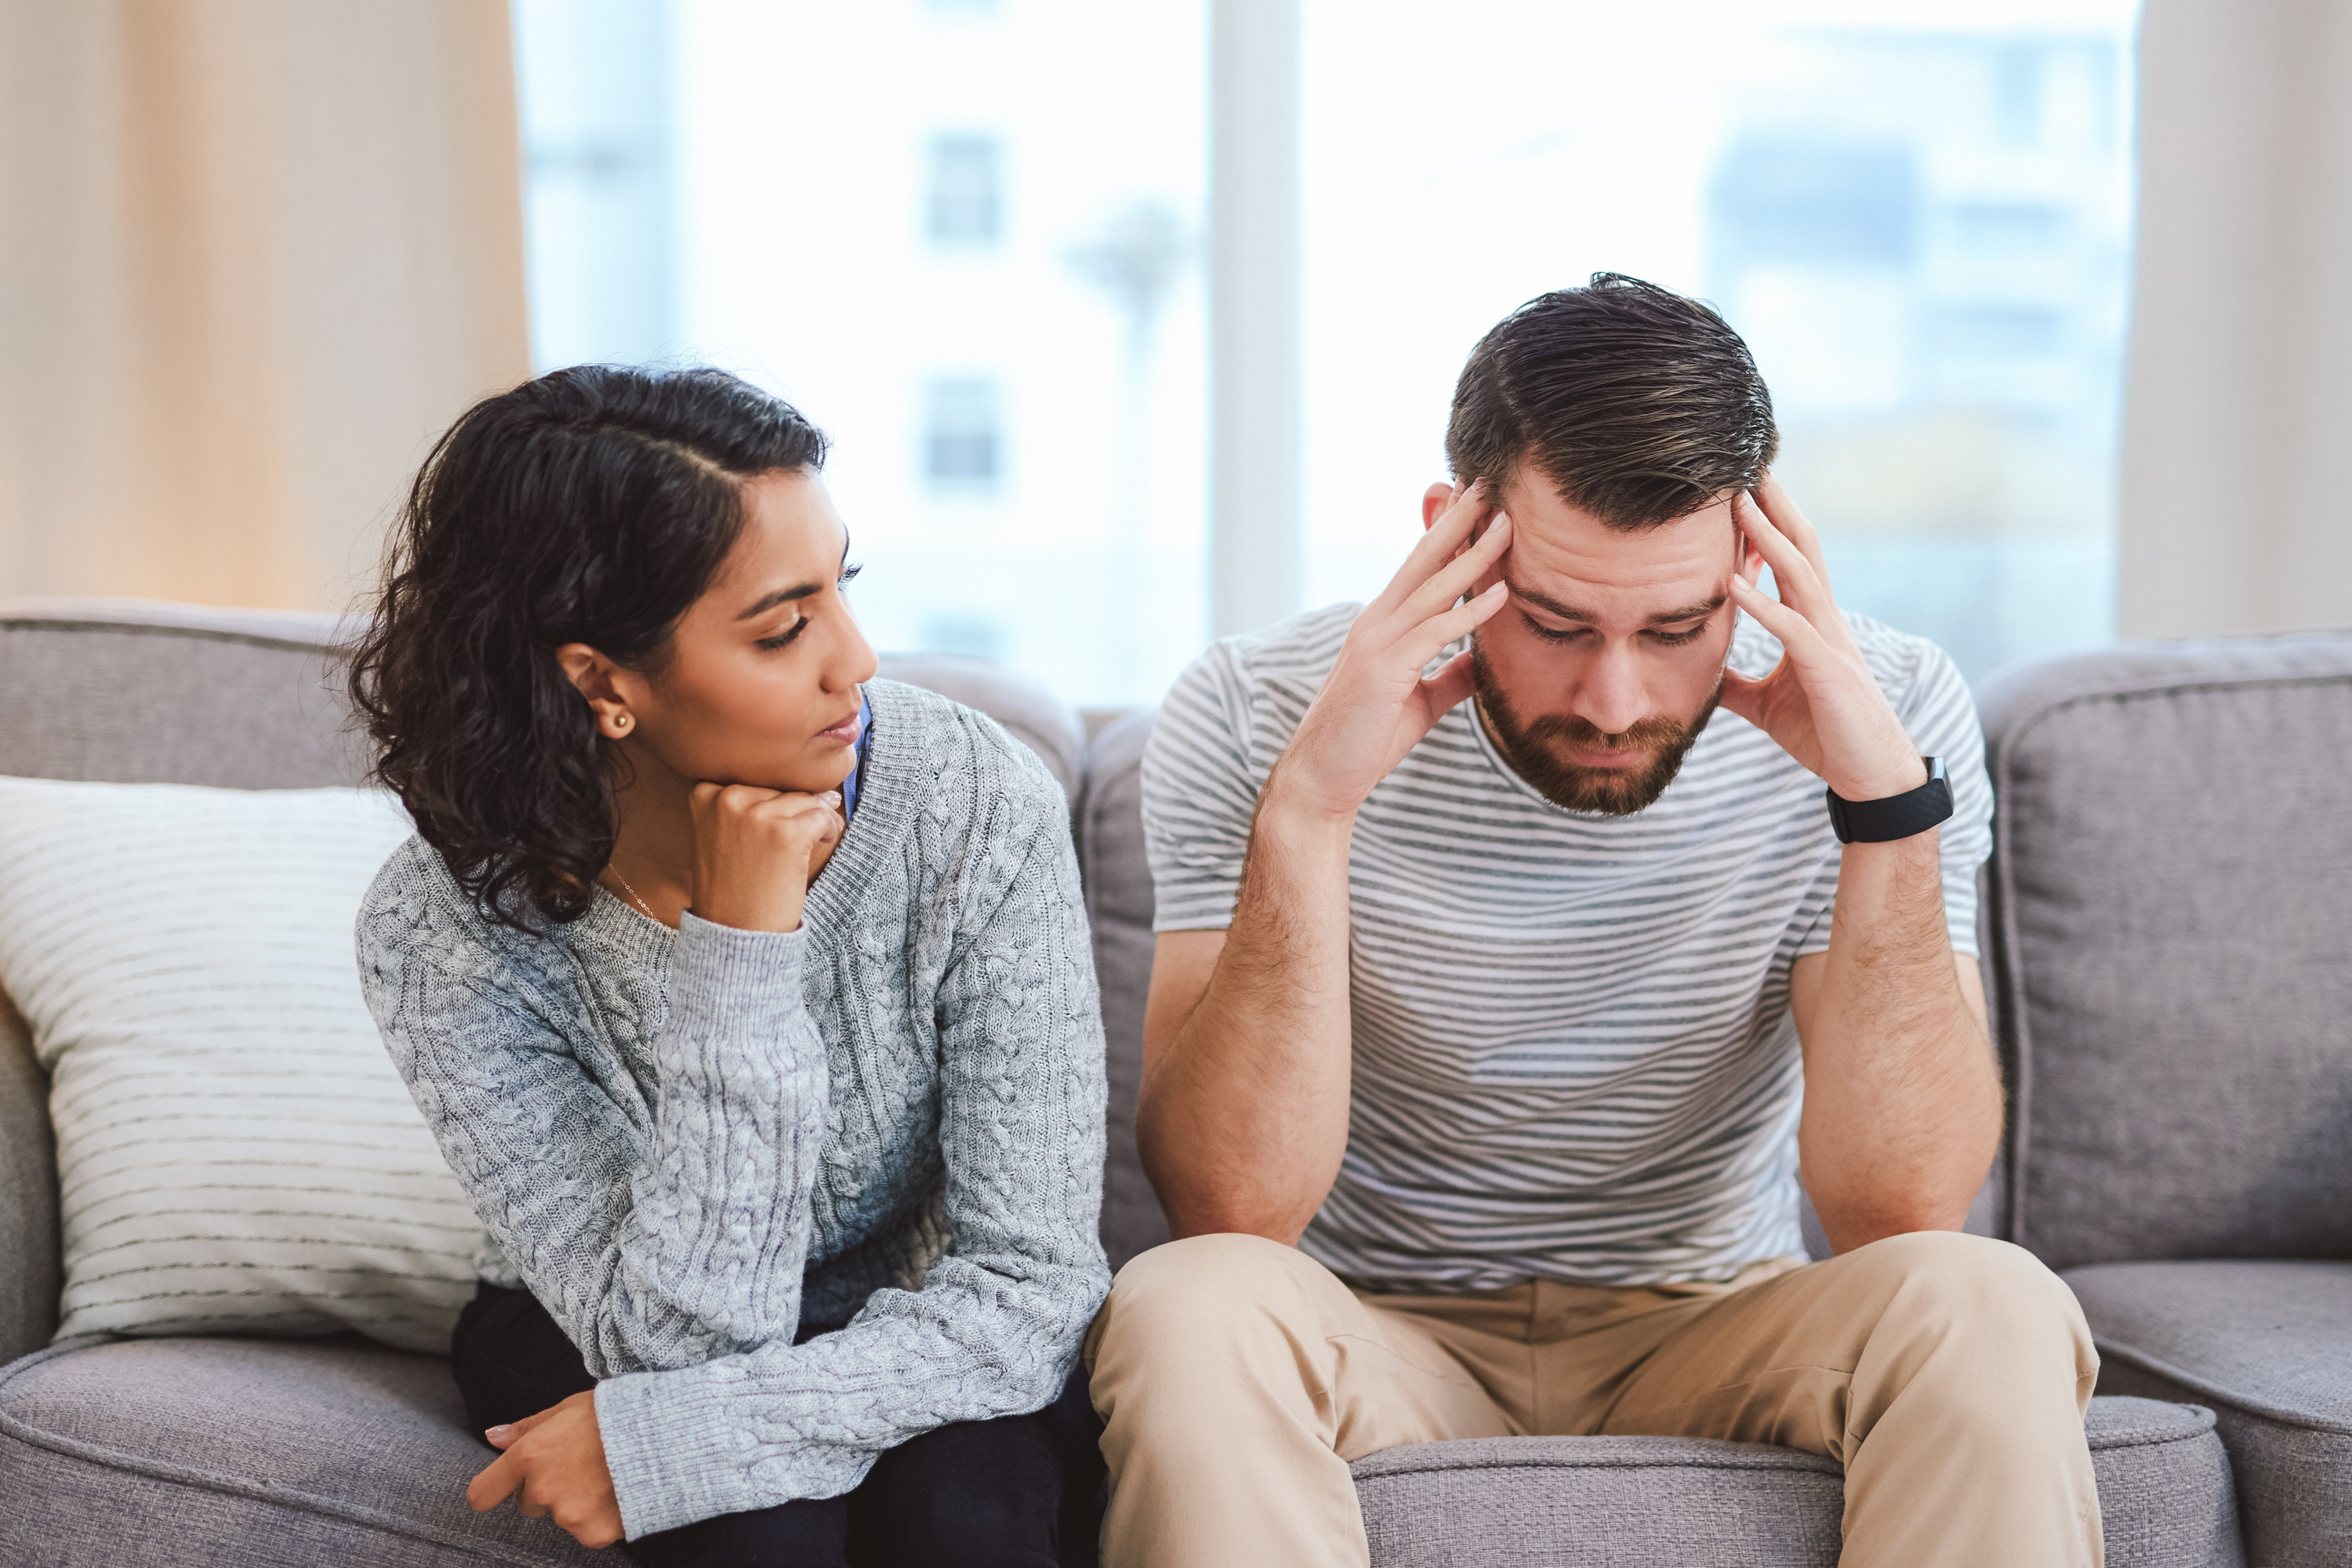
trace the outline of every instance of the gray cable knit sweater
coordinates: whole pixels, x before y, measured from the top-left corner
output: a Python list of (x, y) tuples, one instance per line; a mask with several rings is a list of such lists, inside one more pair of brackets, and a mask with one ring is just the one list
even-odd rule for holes
[(362, 983), (393, 1057), (488, 1233), (485, 1278), (528, 1286), (582, 1349), (626, 1531), (632, 1539), (712, 1516), (851, 1490), (881, 1452), (940, 1424), (1028, 1413), (1055, 1397), (1108, 1283), (1097, 1227), (1104, 1143), (1104, 1048), (1086, 918), (1062, 791), (1034, 757), (992, 721), (922, 689), (876, 679), (867, 776), (851, 823), (791, 934), (743, 932), (686, 917), (677, 935), (601, 891), (588, 914), (537, 941), (480, 920), (433, 850), (412, 839), (377, 877), (357, 922)]

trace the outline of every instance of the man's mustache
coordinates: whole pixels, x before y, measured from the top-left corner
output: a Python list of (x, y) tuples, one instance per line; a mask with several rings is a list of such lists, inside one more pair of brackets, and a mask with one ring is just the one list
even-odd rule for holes
[(1668, 717), (1654, 716), (1641, 720), (1622, 733), (1604, 733), (1590, 721), (1575, 715), (1546, 714), (1528, 722), (1521, 733), (1527, 741), (1538, 743), (1559, 742), (1583, 750), (1620, 752), (1649, 751), (1680, 742), (1688, 733), (1685, 725)]

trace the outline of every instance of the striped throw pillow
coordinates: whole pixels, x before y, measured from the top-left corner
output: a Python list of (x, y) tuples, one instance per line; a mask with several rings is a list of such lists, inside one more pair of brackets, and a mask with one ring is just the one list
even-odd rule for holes
[(62, 1203), (65, 1278), (59, 1339), (88, 1333), (304, 1335), (353, 1329), (397, 1348), (446, 1352), (457, 1309), (473, 1290), (479, 1226), (389, 1060), (359, 992), (352, 932), (359, 901), (377, 868), (410, 830), (396, 804), (378, 792), (347, 789), (255, 792), (175, 785), (69, 783), (0, 778), (0, 984), (26, 1017), (51, 1081)]

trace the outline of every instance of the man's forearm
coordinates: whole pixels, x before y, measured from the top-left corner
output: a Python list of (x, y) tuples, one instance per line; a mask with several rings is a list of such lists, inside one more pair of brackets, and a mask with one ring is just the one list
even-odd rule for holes
[(1169, 1046), (1147, 1063), (1137, 1121), (1142, 1157), (1177, 1237), (1238, 1230), (1293, 1243), (1318, 1207), (1336, 1174), (1348, 1133), (1350, 1068), (1347, 860), (1353, 819), (1291, 808), (1280, 795), (1278, 768), (1260, 802), (1235, 915), (1206, 990)]
[(1849, 845), (1843, 853), (1831, 939), (1815, 993), (1800, 1008), (1806, 1083), (1800, 1142), (1805, 1184), (1833, 1244), (1842, 1251), (1902, 1231), (1958, 1227), (1990, 1163), (2001, 1127), (2001, 1090), (1978, 1001), (1964, 990), (1949, 941), (1942, 899), (1937, 833), (1890, 843)]

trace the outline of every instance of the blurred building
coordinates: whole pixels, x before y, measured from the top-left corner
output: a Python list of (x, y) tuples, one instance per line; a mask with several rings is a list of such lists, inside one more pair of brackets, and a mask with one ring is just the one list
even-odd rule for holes
[(1832, 540), (1838, 588), (1848, 602), (1940, 639), (1973, 676), (2018, 655), (2102, 640), (2112, 620), (2114, 471), (2130, 230), (2126, 56), (2120, 38), (2095, 33), (1988, 34), (1819, 30), (1787, 40), (1808, 58), (1816, 90), (1743, 92), (1706, 188), (1707, 290), (1751, 342), (1772, 387), (1784, 428), (1783, 476)]
[[(1973, 679), (2011, 658), (2102, 640), (2113, 622), (2114, 449), (2128, 273), (2132, 0), (1858, 5), (1841, 0), (1700, 0), (1671, 9), (1472, 0), (1438, 13), (1404, 0), (1302, 0), (1306, 564), (1310, 604), (1376, 593), (1418, 533), (1421, 489), (1444, 474), (1442, 435), (1454, 378), (1477, 334), (1519, 302), (1607, 268), (1712, 298), (1756, 348), (1784, 421), (1783, 477), (1823, 529), (1842, 600), (1946, 645)], [(1028, 668), (1081, 704), (1150, 701), (1204, 640), (1208, 437), (1202, 240), (1208, 106), (1205, 0), (1109, 8), (1070, 0), (885, 0), (855, 7), (771, 0), (517, 0), (538, 361), (715, 362), (782, 391), (836, 439), (827, 477), (866, 568), (855, 598), (878, 645), (969, 651)]]
[(827, 479), (865, 570), (853, 598), (877, 645), (965, 652), (1020, 665), (1080, 704), (1151, 700), (1202, 640), (1205, 464), (1200, 238), (1205, 139), (1204, 6), (1097, 7), (1069, 0), (945, 0), (837, 7), (729, 0), (520, 0), (519, 38), (530, 161), (538, 360), (545, 367), (588, 359), (724, 364), (781, 392), (834, 437)]

